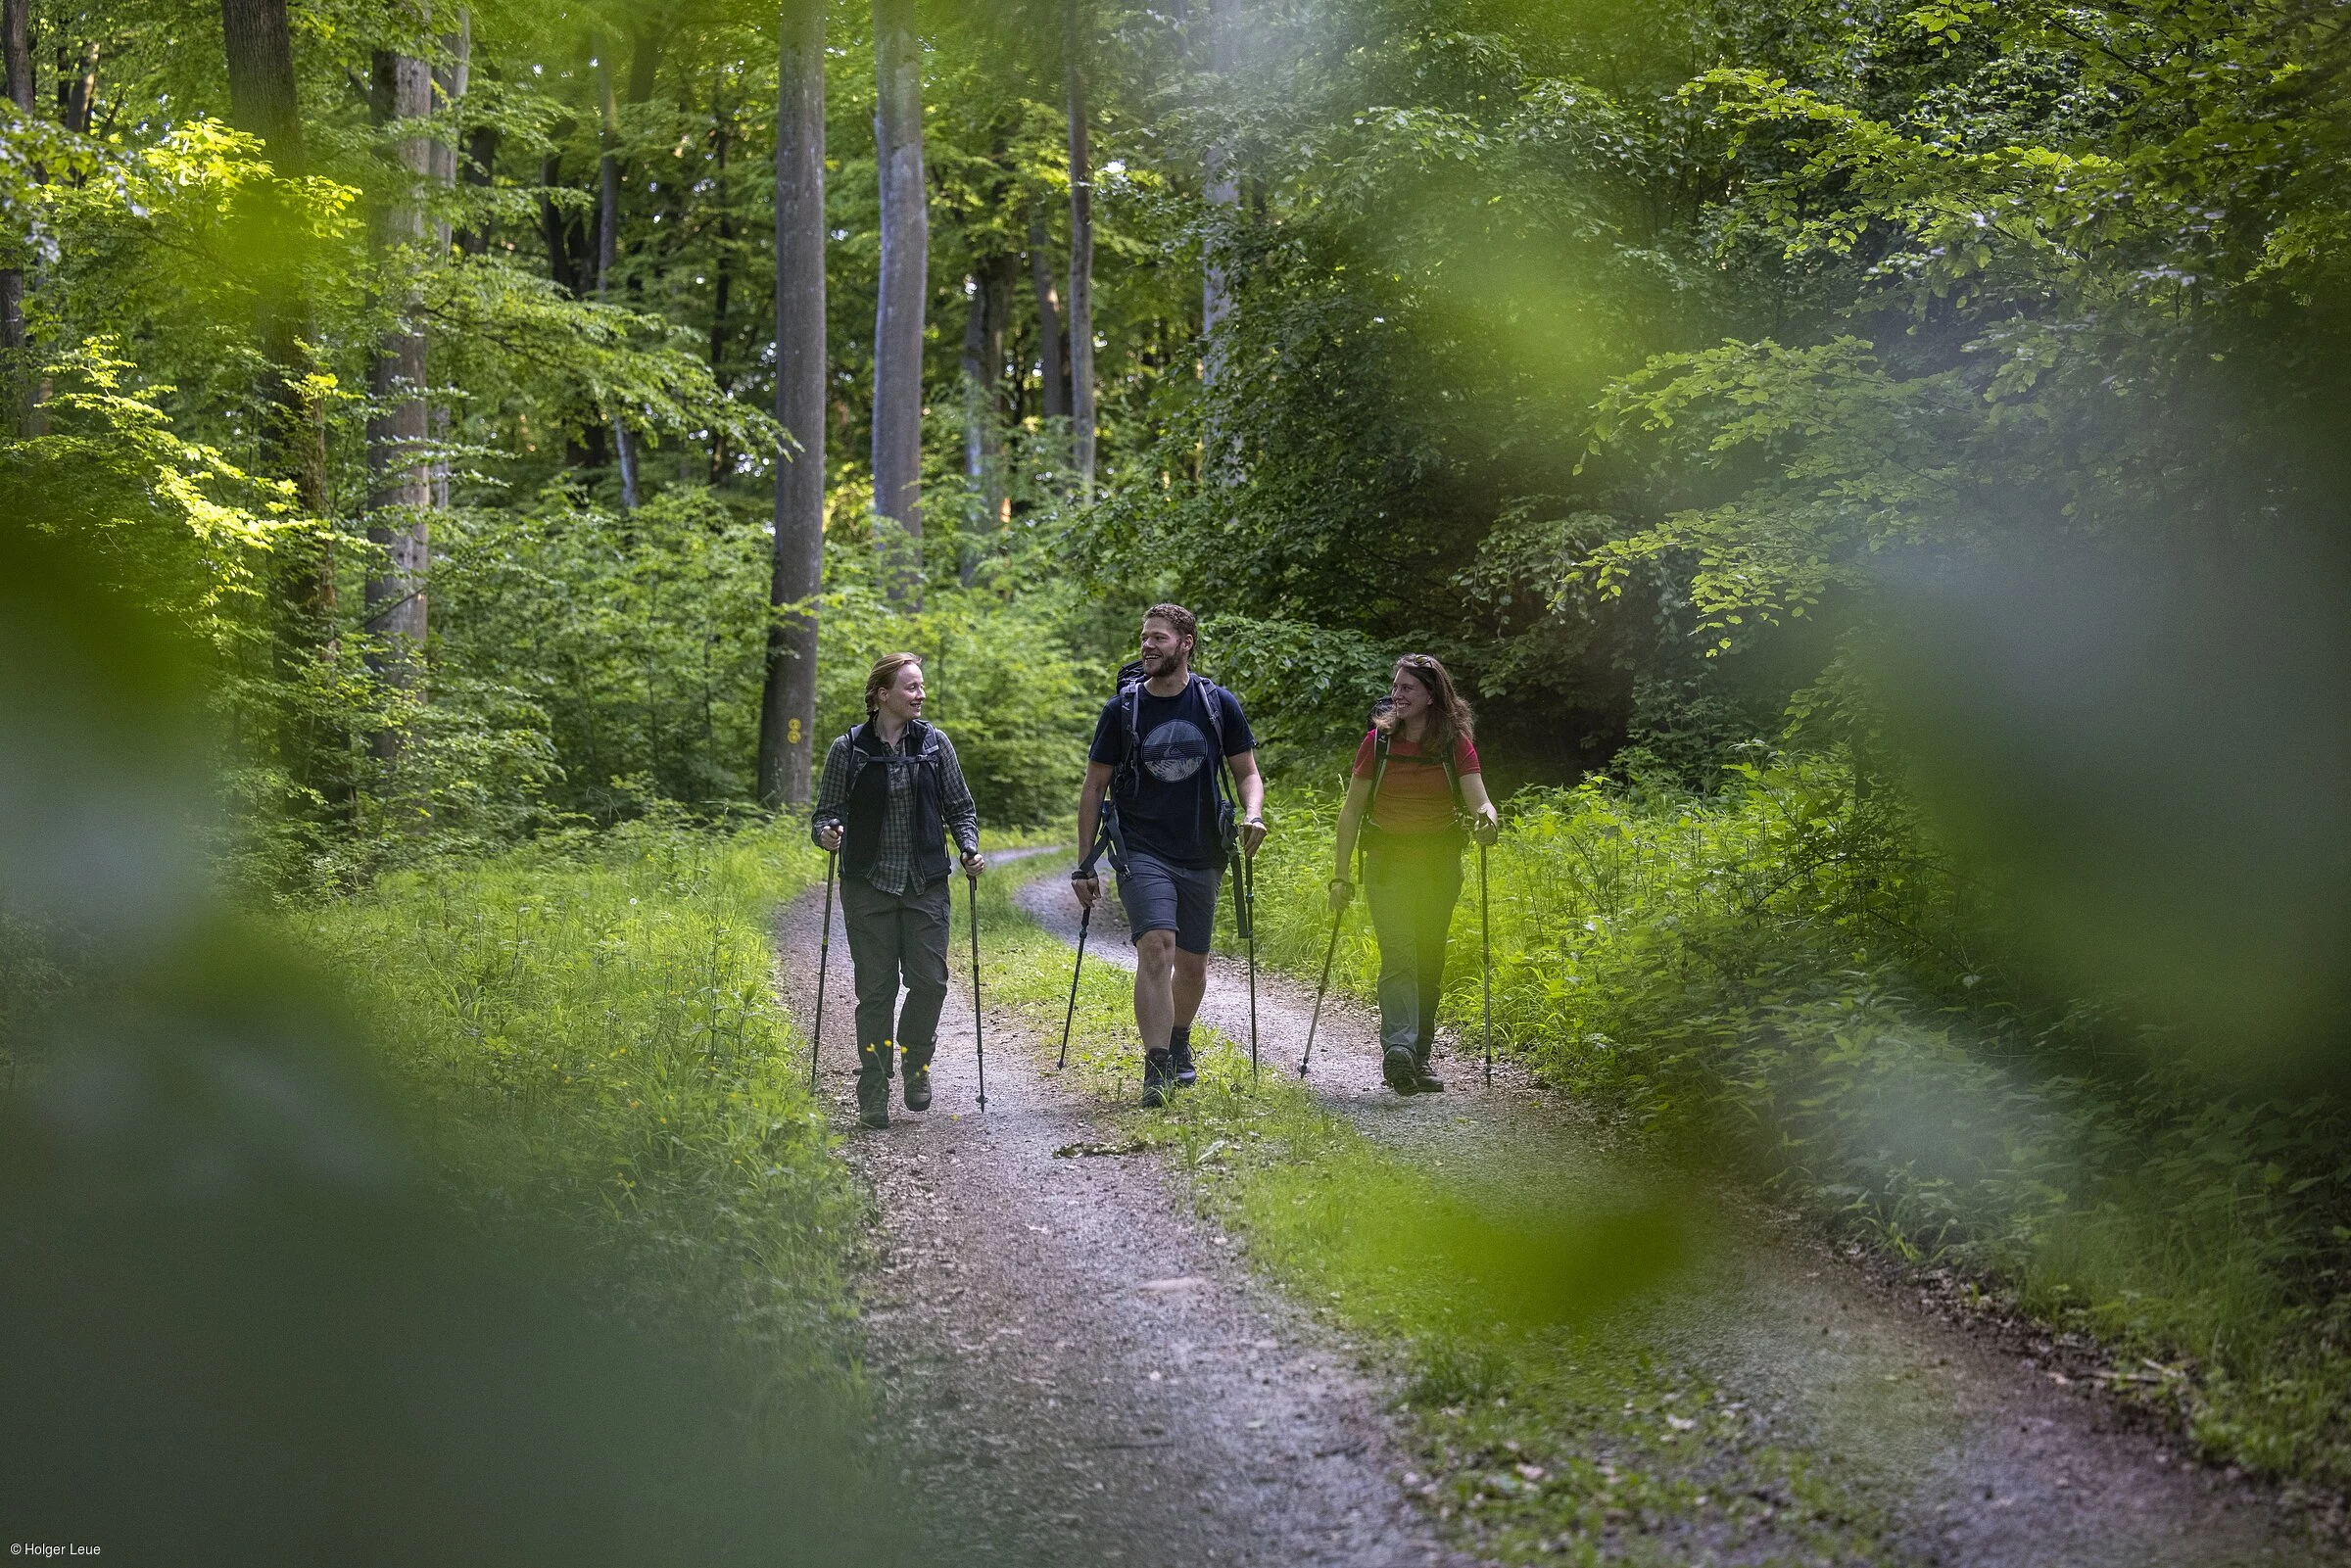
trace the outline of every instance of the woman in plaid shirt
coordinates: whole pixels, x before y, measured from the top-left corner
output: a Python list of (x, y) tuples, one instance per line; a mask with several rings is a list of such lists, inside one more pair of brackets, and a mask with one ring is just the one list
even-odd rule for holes
[[(967, 875), (978, 877), (985, 867), (978, 846), (978, 812), (946, 734), (920, 719), (926, 692), (919, 657), (902, 651), (877, 662), (866, 684), (867, 721), (837, 739), (827, 755), (812, 820), (812, 836), (824, 850), (841, 853), (840, 893), (854, 972), (859, 1068), (857, 1090), (861, 1120), (869, 1127), (887, 1127), (894, 1044), (904, 1066), (904, 1103), (909, 1110), (927, 1110), (932, 1100), (929, 1070), (947, 983), (950, 865), (944, 840), (951, 832)], [(906, 993), (902, 1010), (897, 1007), (901, 979)]]

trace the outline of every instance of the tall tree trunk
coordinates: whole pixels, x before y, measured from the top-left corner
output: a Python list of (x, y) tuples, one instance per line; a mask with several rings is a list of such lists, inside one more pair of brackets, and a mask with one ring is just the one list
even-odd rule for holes
[[(0, 267), (0, 394), (5, 394), (11, 429), (20, 425), (25, 408), (24, 391), (28, 367), (24, 361), (27, 339), (24, 312), (24, 273), (17, 266)], [(30, 0), (0, 0), (0, 48), (4, 48), (5, 96), (25, 119), (32, 117), (35, 91), (31, 56)]]
[[(431, 74), (435, 111), (456, 108), (467, 94), (470, 74), (470, 11), (461, 9), (456, 12), (456, 28), (439, 39), (446, 61), (433, 67)], [(434, 137), (425, 144), (430, 182), (445, 191), (456, 185), (461, 130), (452, 130), (449, 139)], [(454, 241), (454, 228), (447, 216), (433, 220), (438, 252), (446, 252)]]
[(1082, 0), (1067, 0), (1064, 16), (1065, 71), (1068, 98), (1068, 150), (1071, 198), (1071, 240), (1068, 330), (1073, 454), (1082, 500), (1091, 502), (1095, 482), (1095, 394), (1093, 370), (1092, 264), (1093, 241), (1089, 114), (1085, 84), (1091, 52), (1091, 19)]
[[(502, 137), (501, 129), (492, 123), (472, 127), (467, 138), (461, 176), (467, 186), (487, 188), (494, 183), (494, 172)], [(468, 229), (456, 235), (456, 246), (467, 256), (479, 256), (486, 252), (489, 240), (487, 229)]]
[[(874, 0), (878, 83), (875, 125), (880, 181), (881, 258), (875, 346), (872, 461), (876, 512), (900, 524), (909, 543), (922, 537), (919, 483), (923, 406), (923, 333), (927, 299), (928, 218), (922, 132), (921, 57), (913, 25), (913, 0)], [(914, 559), (893, 576), (893, 599), (920, 596), (920, 546), (912, 546)]]
[[(1221, 136), (1211, 142), (1207, 157), (1205, 195), (1209, 205), (1225, 211), (1212, 216), (1211, 236), (1204, 257), (1203, 332), (1206, 343), (1204, 377), (1212, 387), (1221, 379), (1224, 366), (1224, 349), (1220, 329), (1230, 308), (1224, 246), (1217, 231), (1229, 226), (1239, 210), (1239, 193), (1233, 166), (1233, 151), (1229, 143)], [(1208, 38), (1211, 75), (1223, 83), (1238, 62), (1235, 11), (1239, 0), (1208, 0)]]
[(811, 798), (819, 626), (810, 602), (822, 587), (827, 401), (824, 32), (826, 0), (784, 0), (781, 11), (776, 189), (776, 415), (798, 450), (778, 453), (769, 626), (757, 769), (762, 799), (772, 807), (802, 804)]
[[(458, 9), (456, 30), (441, 39), (448, 62), (435, 68), (432, 76), (437, 108), (454, 109), (463, 101), (470, 83), (470, 10)], [(450, 507), (450, 467), (447, 451), (451, 430), (451, 410), (445, 406), (430, 410), (430, 421), (435, 451), (431, 460), (432, 506), (444, 511)], [(455, 190), (460, 158), (456, 141), (461, 132), (453, 129), (450, 139), (433, 138), (426, 145), (432, 184), (444, 191)], [(452, 222), (445, 216), (435, 221), (436, 256), (445, 260), (456, 238)]]
[(1051, 263), (1050, 241), (1041, 211), (1032, 205), (1028, 221), (1028, 251), (1039, 331), (1040, 395), (1044, 419), (1067, 418), (1070, 413), (1070, 391), (1060, 299)]
[[(399, 318), (381, 337), (369, 379), (373, 409), (366, 426), (369, 484), (367, 535), (386, 556), (368, 575), (364, 589), (367, 629), (382, 642), (369, 664), (391, 686), (409, 687), (418, 673), (426, 633), (426, 578), (429, 556), (429, 509), (433, 499), (426, 389), (426, 339), (416, 320), (413, 291), (403, 289)], [(425, 184), (435, 174), (430, 141), (418, 133), (397, 140), (398, 183), (377, 214), (376, 238), (379, 257), (389, 274), (399, 275), (413, 265), (426, 238)], [(371, 106), (378, 126), (419, 119), (433, 111), (434, 75), (427, 61), (380, 50), (373, 60)], [(373, 737), (375, 753), (386, 762), (398, 760), (402, 736), (388, 729)]]
[[(719, 242), (712, 275), (713, 291), (708, 358), (713, 379), (723, 390), (727, 385), (725, 366), (736, 235), (728, 187), (728, 167), (733, 113), (725, 101), (724, 66), (713, 87), (713, 146), (716, 168), (715, 204), (719, 214), (717, 224)], [(713, 432), (709, 456), (709, 481), (714, 486), (722, 481), (731, 456), (723, 433)]]
[[(261, 138), (280, 181), (299, 179), (308, 172), (286, 0), (220, 0), (232, 124)], [(300, 505), (309, 516), (324, 519), (328, 511), (323, 411), (308, 390), (312, 365), (303, 344), (310, 312), (296, 277), (293, 286), (265, 289), (259, 323), (263, 349), (270, 368), (262, 392), (270, 408), (271, 466), (279, 477), (293, 481)], [(335, 604), (332, 562), (323, 541), (306, 559), (289, 559), (291, 605), (311, 638), (324, 643)], [(274, 194), (262, 199), (275, 205)]]
[[(616, 257), (620, 200), (619, 157), (618, 152), (619, 127), (608, 58), (600, 53), (599, 75), (601, 117), (601, 148), (600, 160), (600, 204), (596, 258), (596, 291), (599, 302), (607, 300)], [(633, 437), (620, 412), (614, 409), (610, 418), (624, 512), (633, 512), (639, 503), (637, 467)]]
[(97, 91), (98, 72), (102, 51), (100, 41), (86, 42), (72, 59), (71, 67), (62, 71), (58, 91), (61, 123), (72, 133), (85, 135), (90, 132)]
[(982, 348), (992, 418), (987, 434), (988, 509), (998, 528), (1010, 521), (1009, 476), (1005, 466), (1002, 432), (1013, 411), (1004, 394), (1004, 379), (1013, 319), (1013, 302), (1018, 279), (1018, 256), (1004, 252), (984, 261), (980, 276), (981, 295), (985, 304), (985, 331)]
[[(1011, 255), (1001, 254), (981, 259), (972, 276), (962, 358), (966, 404), (966, 478), (991, 527), (1000, 528), (1009, 521), (1009, 499), (1004, 469), (1000, 385), (1005, 360), (1013, 278), (1018, 260)], [(966, 587), (973, 581), (980, 554), (976, 546), (964, 549), (959, 573)]]

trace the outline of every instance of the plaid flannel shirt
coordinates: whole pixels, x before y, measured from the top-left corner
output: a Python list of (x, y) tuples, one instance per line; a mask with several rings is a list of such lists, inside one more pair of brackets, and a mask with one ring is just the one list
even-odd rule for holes
[[(913, 835), (913, 780), (909, 769), (892, 767), (886, 770), (889, 792), (885, 806), (877, 855), (866, 879), (879, 890), (903, 895), (919, 890), (923, 883), (916, 871)], [(941, 762), (942, 786), (941, 815), (948, 832), (965, 854), (978, 848), (978, 812), (953, 747), (944, 732), (934, 728)], [(850, 736), (844, 734), (834, 741), (825, 759), (811, 829), (842, 820), (851, 783)], [(910, 730), (901, 736), (896, 749), (902, 749)]]

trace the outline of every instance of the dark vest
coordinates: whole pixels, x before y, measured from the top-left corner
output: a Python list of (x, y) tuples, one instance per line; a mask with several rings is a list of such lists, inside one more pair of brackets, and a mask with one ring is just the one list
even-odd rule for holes
[(918, 879), (926, 883), (948, 875), (950, 868), (944, 844), (942, 794), (943, 764), (934, 731), (920, 720), (910, 721), (899, 752), (886, 748), (873, 732), (871, 721), (850, 731), (852, 779), (843, 810), (842, 876), (862, 878), (872, 872), (889, 795), (889, 775), (892, 769), (912, 769), (912, 853)]

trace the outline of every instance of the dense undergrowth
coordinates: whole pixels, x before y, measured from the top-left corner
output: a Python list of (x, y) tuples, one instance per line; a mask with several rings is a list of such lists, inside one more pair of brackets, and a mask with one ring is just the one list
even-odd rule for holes
[[(1866, 1234), (1906, 1259), (1949, 1262), (1996, 1280), (2028, 1312), (2130, 1352), (2122, 1391), (2175, 1412), (2210, 1455), (2336, 1490), (2351, 1482), (2351, 1301), (2340, 1272), (2351, 1253), (2339, 1216), (2351, 1192), (2341, 1107), (2327, 1097), (2259, 1100), (2204, 1079), (2115, 1006), (2041, 998), (1992, 929), (1986, 896), (1936, 856), (1920, 828), (1885, 796), (1856, 798), (1849, 774), (1825, 761), (1739, 769), (1729, 788), (1709, 797), (1595, 784), (1514, 796), (1490, 860), (1494, 1034), (1559, 1086), (1623, 1113), (1672, 1147), (1731, 1149), (1743, 1174)], [(1262, 860), (1260, 959), (1311, 974), (1322, 960), (1333, 800), (1300, 792), (1276, 803), (1279, 826)], [(1475, 856), (1456, 922), (1445, 1016), (1471, 1030), (1480, 1016)], [(1343, 927), (1333, 983), (1368, 997), (1377, 955), (1360, 907)]]
[(553, 1218), (604, 1256), (624, 1312), (650, 1320), (716, 1319), (730, 1326), (754, 1399), (860, 1401), (841, 1332), (852, 1316), (844, 1282), (860, 1207), (837, 1159), (774, 991), (766, 913), (820, 873), (821, 858), (793, 828), (716, 834), (642, 821), (597, 835), (556, 836), (499, 856), (387, 877), (367, 892), (292, 917), (301, 934), (358, 994), (396, 1080), (428, 1115), (451, 1193), (494, 1226), (509, 1215)]

